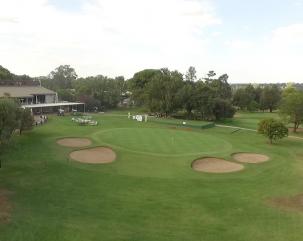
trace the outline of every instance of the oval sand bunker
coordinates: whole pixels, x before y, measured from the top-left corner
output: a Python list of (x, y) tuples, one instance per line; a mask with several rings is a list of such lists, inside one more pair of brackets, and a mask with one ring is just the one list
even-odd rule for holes
[(116, 154), (115, 153), (112, 149), (105, 147), (95, 147), (97, 148), (93, 148), (75, 151), (70, 153), (70, 158), (76, 161), (84, 163), (95, 164), (102, 164), (109, 163), (113, 162), (116, 158)]
[(192, 163), (192, 168), (197, 171), (203, 172), (214, 173), (226, 173), (239, 171), (243, 169), (245, 167), (244, 166), (240, 164), (227, 161), (223, 159), (208, 157), (209, 158), (204, 158), (197, 160)]
[(67, 147), (85, 147), (91, 145), (91, 140), (87, 138), (64, 138), (57, 140), (57, 144)]
[(261, 163), (265, 162), (269, 160), (269, 157), (265, 155), (254, 153), (236, 153), (231, 156), (235, 159), (235, 160), (244, 163), (249, 163), (254, 164)]

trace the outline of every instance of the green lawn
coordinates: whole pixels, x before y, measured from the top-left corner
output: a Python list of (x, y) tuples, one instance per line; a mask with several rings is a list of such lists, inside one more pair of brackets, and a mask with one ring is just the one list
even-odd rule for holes
[[(272, 118), (279, 119), (283, 121), (278, 113), (260, 112), (237, 112), (233, 119), (228, 119), (218, 122), (218, 124), (221, 124), (233, 126), (244, 128), (252, 129), (256, 130), (258, 126), (258, 123), (263, 119), (268, 118)], [(292, 128), (293, 128), (293, 124), (289, 123), (291, 124), (287, 124), (287, 125), (290, 129), (289, 135), (301, 137), (303, 137), (303, 133), (301, 129), (298, 133), (293, 133)]]
[(235, 118), (225, 120), (220, 122), (222, 124), (230, 125), (239, 127), (252, 129), (256, 130), (259, 122), (260, 122), (260, 120), (267, 118), (274, 118), (278, 119), (280, 118), (278, 114), (279, 113), (259, 112), (237, 112), (234, 117)]
[[(295, 195), (303, 192), (303, 140), (285, 139), (275, 145), (268, 145), (263, 137), (253, 132), (242, 131), (232, 134), (229, 128), (193, 129), (189, 130), (153, 122), (141, 123), (130, 120), (125, 116), (103, 115), (94, 116), (100, 122), (99, 126), (78, 126), (70, 121), (71, 117), (52, 117), (48, 123), (13, 139), (10, 149), (1, 157), (3, 161), (0, 171), (0, 188), (11, 191), (10, 200), (13, 206), (11, 222), (0, 224), (0, 241), (69, 241), (200, 241), (217, 241), (221, 240), (240, 241), (297, 241), (303, 239), (303, 212), (279, 210), (268, 203), (268, 198)], [(221, 174), (210, 174), (194, 172), (191, 168), (191, 161), (202, 156), (215, 156), (232, 160), (230, 154), (241, 151), (258, 152), (270, 156), (270, 161), (259, 165), (245, 164), (245, 169), (239, 173)], [(93, 165), (77, 163), (69, 160), (68, 153), (74, 149), (59, 146), (54, 142), (61, 137), (88, 137), (92, 139), (93, 146), (104, 145), (112, 147), (119, 157), (114, 163), (103, 165)], [(258, 122), (257, 118), (239, 115), (233, 123), (237, 122), (243, 127), (251, 128)]]

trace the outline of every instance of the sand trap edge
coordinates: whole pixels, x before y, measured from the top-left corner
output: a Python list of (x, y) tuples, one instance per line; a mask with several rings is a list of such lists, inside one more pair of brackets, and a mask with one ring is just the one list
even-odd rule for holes
[[(200, 173), (211, 174), (224, 174), (240, 172), (244, 170), (245, 168), (245, 166), (239, 163), (234, 162), (227, 160), (223, 158), (221, 158), (210, 156), (205, 156), (203, 157), (197, 158), (192, 161), (191, 164), (191, 169), (196, 172)], [(239, 168), (228, 171), (214, 171), (198, 170), (195, 168), (194, 167), (195, 162), (205, 159), (215, 159), (219, 161), (222, 161), (226, 163), (231, 164), (238, 167)]]
[[(56, 138), (55, 140), (56, 144), (63, 147), (72, 148), (87, 148), (91, 146), (93, 142), (90, 138), (86, 137), (59, 137), (61, 138)], [(81, 139), (87, 141), (88, 141), (88, 143), (81, 145), (68, 145), (60, 144), (59, 142), (64, 140), (65, 139), (76, 139), (80, 140)]]
[[(91, 146), (93, 147), (78, 148), (80, 149), (73, 150), (68, 153), (68, 158), (70, 162), (73, 162), (81, 164), (98, 165), (110, 164), (116, 161), (117, 159), (117, 154), (111, 147), (107, 146)], [(99, 149), (97, 148), (102, 148), (110, 150), (114, 155), (114, 156), (115, 157), (110, 160), (98, 162), (88, 162), (77, 160), (73, 158), (72, 158), (71, 154), (77, 152), (83, 151), (87, 151), (93, 149)]]
[[(232, 153), (231, 156), (233, 159), (234, 160), (239, 163), (250, 164), (261, 164), (267, 162), (271, 160), (271, 157), (267, 155), (259, 153), (249, 152), (234, 152), (236, 153)], [(234, 157), (239, 154), (243, 154), (246, 155), (244, 154), (253, 155), (257, 155), (261, 157), (262, 156), (266, 158), (264, 160), (256, 161), (250, 161), (240, 160)]]

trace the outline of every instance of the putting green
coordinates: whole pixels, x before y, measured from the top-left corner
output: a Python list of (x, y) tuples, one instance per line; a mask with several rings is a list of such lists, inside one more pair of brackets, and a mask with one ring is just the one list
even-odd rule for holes
[(112, 129), (95, 133), (94, 137), (96, 140), (108, 145), (133, 152), (157, 155), (185, 155), (208, 154), (216, 153), (228, 150), (232, 148), (231, 144), (223, 140), (207, 134), (200, 132), (181, 130), (173, 130), (161, 128), (122, 128), (118, 129)]

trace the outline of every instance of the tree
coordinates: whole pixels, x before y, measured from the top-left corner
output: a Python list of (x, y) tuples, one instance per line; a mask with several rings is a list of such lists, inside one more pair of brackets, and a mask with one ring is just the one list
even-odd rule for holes
[(1, 99), (0, 100), (0, 144), (4, 144), (8, 142), (10, 140), (11, 136), (14, 131), (18, 126), (18, 120), (19, 114), (18, 116), (19, 105), (13, 99), (7, 98), (3, 98)]
[(269, 109), (270, 112), (277, 108), (281, 100), (281, 91), (278, 85), (269, 85), (271, 86), (266, 86), (263, 90), (261, 96), (260, 101), (263, 109)]
[(85, 103), (85, 107), (86, 111), (95, 111), (97, 107), (97, 110), (102, 109), (102, 106), (100, 101), (96, 99), (89, 95), (82, 95), (77, 98), (83, 103)]
[(303, 91), (298, 90), (293, 88), (289, 88), (284, 91), (283, 96), (280, 107), (280, 113), (284, 118), (288, 120), (289, 123), (293, 123), (294, 124), (293, 128), (293, 132), (297, 132), (298, 127), (299, 127), (303, 120)]
[(260, 92), (260, 88), (254, 88), (254, 86), (250, 84), (244, 88), (240, 88), (236, 90), (233, 96), (233, 104), (240, 108), (241, 110), (256, 111), (258, 108), (259, 110)]
[(70, 94), (70, 98), (86, 103), (88, 107), (94, 105), (102, 110), (116, 107), (119, 102), (121, 102), (123, 94), (126, 90), (127, 86), (125, 82), (124, 77), (121, 76), (114, 79), (105, 76), (99, 75), (94, 77), (80, 78), (73, 82), (74, 91), (69, 90)]
[(192, 110), (195, 108), (196, 104), (195, 102), (197, 97), (196, 84), (193, 82), (191, 82), (187, 81), (187, 83), (186, 81), (181, 89), (180, 88), (179, 94), (182, 101), (182, 105), (186, 111), (187, 113), (187, 118), (189, 118), (190, 119), (192, 115)]
[(129, 87), (132, 93), (132, 98), (138, 106), (146, 104), (147, 100), (147, 93), (146, 91), (148, 83), (150, 83), (154, 77), (155, 75), (160, 73), (160, 69), (147, 69), (142, 71), (141, 71), (134, 74), (133, 78), (129, 80)]
[(5, 68), (0, 65), (0, 80), (4, 80), (5, 81), (13, 79), (13, 75), (9, 70)]
[(205, 83), (202, 81), (198, 81), (196, 85), (196, 92), (197, 90), (195, 101), (195, 108), (198, 112), (200, 115), (201, 119), (206, 120), (212, 120), (214, 119), (213, 110), (214, 106), (215, 92), (209, 85), (210, 84)]
[(19, 118), (18, 116), (19, 122), (19, 130), (20, 136), (24, 130), (29, 130), (33, 128), (34, 119), (32, 114), (30, 110), (31, 109), (26, 109), (20, 108), (19, 111)]
[(192, 82), (196, 80), (197, 79), (196, 75), (196, 71), (195, 67), (191, 66), (190, 66), (185, 76), (185, 80), (188, 82)]
[(77, 79), (77, 75), (74, 69), (68, 65), (62, 65), (58, 67), (49, 74), (48, 78), (43, 79), (43, 85), (51, 89), (55, 90), (64, 89), (68, 89), (72, 88), (72, 82), (76, 80)]
[(246, 94), (246, 92), (244, 88), (240, 88), (238, 89), (234, 92), (233, 99), (233, 104), (238, 107), (242, 110), (244, 110), (246, 109), (249, 102), (249, 98)]
[(213, 71), (209, 71), (206, 79), (195, 82), (196, 78), (196, 71), (194, 67), (190, 67), (186, 74), (184, 80), (182, 74), (177, 71), (171, 71), (167, 69), (153, 70), (146, 70), (136, 73), (133, 78), (129, 81), (133, 99), (134, 99), (137, 105), (146, 105), (151, 112), (157, 112), (158, 114), (167, 116), (180, 109), (185, 109), (186, 111), (187, 118), (191, 118), (198, 112), (198, 118), (206, 120), (213, 120), (230, 117), (234, 116), (235, 110), (232, 105), (231, 100), (232, 94), (231, 87), (228, 82), (228, 75), (224, 74), (215, 79), (216, 73)]
[(226, 74), (224, 74), (220, 76), (216, 79), (210, 79), (205, 82), (210, 85), (210, 87), (214, 89), (216, 97), (224, 99), (231, 99), (232, 95), (232, 92), (231, 87), (228, 82), (228, 80), (229, 76)]
[(216, 75), (215, 71), (212, 70), (207, 73), (207, 77), (203, 79), (205, 79), (207, 81), (211, 81), (213, 77), (217, 76)]
[(158, 112), (166, 117), (178, 108), (180, 105), (181, 100), (179, 92), (183, 85), (183, 79), (182, 74), (177, 71), (170, 71), (167, 69), (161, 69), (158, 73), (154, 75), (150, 82), (147, 84), (146, 89), (147, 105), (152, 112)]
[(284, 138), (284, 137), (288, 136), (288, 128), (280, 121), (276, 120), (272, 118), (268, 118), (270, 119), (265, 119), (260, 122), (258, 126), (258, 133), (265, 135), (270, 140), (270, 144), (274, 143), (273, 142), (273, 141)]
[(229, 100), (221, 99), (222, 98), (217, 98), (214, 100), (213, 115), (214, 115), (216, 120), (218, 120), (226, 118), (232, 118), (234, 115), (236, 111), (235, 108), (233, 108)]
[(40, 83), (36, 81), (32, 78), (26, 75), (16, 75), (12, 73), (7, 69), (3, 67), (0, 64), (0, 85), (14, 86), (18, 86), (31, 85), (29, 86), (37, 85)]
[(60, 101), (67, 101), (74, 102), (75, 100), (75, 91), (72, 89), (59, 89), (57, 90), (58, 96)]
[[(11, 98), (6, 97), (4, 98), (0, 98), (0, 153), (1, 155), (2, 151), (6, 149), (10, 139), (15, 130), (19, 128), (21, 134), (23, 130), (27, 130), (32, 128), (33, 122), (33, 116), (31, 115), (31, 111), (28, 109), (21, 109), (19, 104), (13, 99)], [(0, 169), (1, 167), (1, 158), (0, 160)]]

